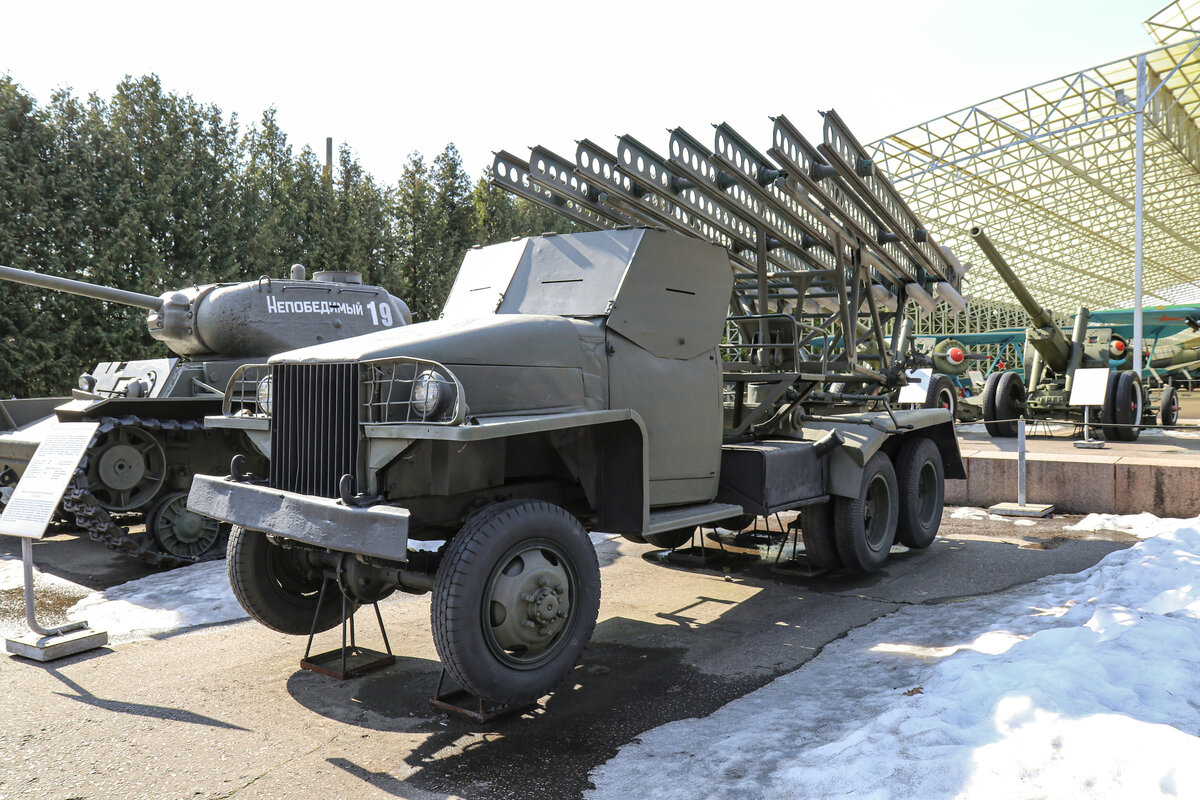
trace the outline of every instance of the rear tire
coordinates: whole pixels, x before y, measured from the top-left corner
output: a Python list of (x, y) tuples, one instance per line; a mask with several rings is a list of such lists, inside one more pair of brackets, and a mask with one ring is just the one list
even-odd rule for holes
[(799, 520), (806, 554), (811, 565), (816, 569), (831, 571), (842, 569), (845, 565), (839, 554), (835, 537), (832, 501), (800, 507)]
[(898, 520), (899, 494), (894, 468), (886, 453), (879, 451), (869, 459), (863, 471), (858, 494), (856, 498), (836, 497), (834, 501), (835, 539), (840, 557), (847, 566), (856, 567), (866, 572), (876, 572), (883, 568), (895, 538)]
[(431, 612), (434, 642), (446, 670), (463, 688), (480, 697), (504, 704), (526, 704), (554, 690), (577, 664), (596, 624), (600, 594), (600, 574), (595, 550), (581, 524), (564, 509), (543, 501), (513, 500), (487, 508), (472, 517), (447, 546), (436, 575)]
[(1168, 384), (1163, 386), (1160, 402), (1160, 418), (1161, 424), (1165, 427), (1171, 427), (1177, 425), (1179, 409), (1177, 392), (1172, 385)]
[(899, 511), (896, 538), (904, 546), (914, 549), (926, 549), (933, 543), (939, 530), (944, 504), (945, 485), (944, 468), (940, 451), (932, 440), (925, 438), (907, 440), (899, 450), (894, 463), (899, 491)]
[[(284, 548), (270, 541), (264, 533), (235, 526), (229, 535), (227, 554), (227, 571), (234, 595), (250, 616), (268, 628), (290, 635), (307, 635), (312, 627), (322, 583), (321, 570), (309, 567), (302, 548)], [(342, 622), (342, 596), (335, 583), (330, 581), (316, 623), (316, 632), (328, 630)], [(349, 615), (357, 608), (357, 604), (347, 600), (346, 608)]]
[(644, 538), (647, 543), (659, 548), (674, 550), (692, 541), (697, 527), (693, 526), (674, 530), (650, 534), (645, 534)]

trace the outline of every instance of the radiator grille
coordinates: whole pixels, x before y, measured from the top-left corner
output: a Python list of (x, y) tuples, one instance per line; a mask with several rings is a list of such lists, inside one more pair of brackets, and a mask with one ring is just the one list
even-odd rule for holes
[(338, 497), (338, 484), (343, 474), (357, 475), (359, 400), (359, 365), (352, 363), (273, 365), (271, 369), (273, 388), (273, 421), (271, 430), (270, 486), (301, 494), (333, 498)]

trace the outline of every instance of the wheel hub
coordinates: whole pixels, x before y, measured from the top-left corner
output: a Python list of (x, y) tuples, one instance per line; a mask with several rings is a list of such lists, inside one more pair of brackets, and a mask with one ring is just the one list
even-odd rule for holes
[(220, 534), (220, 524), (217, 520), (194, 513), (186, 508), (187, 492), (179, 492), (167, 496), (151, 510), (146, 523), (148, 529), (167, 553), (182, 558), (198, 558), (212, 548), (218, 541)]
[(107, 449), (99, 460), (99, 475), (106, 486), (118, 491), (125, 491), (137, 485), (145, 475), (145, 468), (143, 456), (133, 447), (127, 444), (120, 444)]
[(504, 564), (492, 582), (488, 605), (488, 619), (492, 641), (508, 660), (518, 663), (532, 661), (552, 647), (570, 615), (569, 573), (563, 563), (552, 554), (537, 547), (518, 552)]

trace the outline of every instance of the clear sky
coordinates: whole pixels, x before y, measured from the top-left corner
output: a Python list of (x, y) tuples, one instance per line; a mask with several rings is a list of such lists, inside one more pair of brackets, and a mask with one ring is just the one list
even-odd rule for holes
[(498, 148), (526, 155), (528, 146), (541, 143), (573, 159), (575, 139), (588, 137), (605, 146), (629, 132), (660, 153), (666, 150), (666, 128), (681, 125), (706, 142), (710, 123), (728, 121), (760, 149), (768, 147), (769, 115), (785, 114), (813, 139), (819, 139), (819, 110), (835, 107), (864, 142), (1011, 90), (1149, 49), (1153, 43), (1140, 24), (1167, 0), (776, 0), (593, 2), (358, 2), (125, 2), (7, 2), (0, 67), (43, 104), (57, 87), (109, 97), (124, 75), (158, 74), (167, 89), (238, 114), (243, 127), (272, 105), (296, 149), (308, 144), (323, 158), (325, 136), (350, 145), (365, 168), (385, 183), (395, 182), (410, 151), (432, 157), (449, 142), (457, 144), (469, 173), (478, 175)]

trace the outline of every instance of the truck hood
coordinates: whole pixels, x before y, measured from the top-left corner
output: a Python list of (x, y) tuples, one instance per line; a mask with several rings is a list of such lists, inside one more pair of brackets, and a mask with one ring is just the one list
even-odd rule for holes
[(358, 361), (402, 357), (432, 360), (447, 366), (462, 382), (470, 412), (476, 414), (546, 413), (550, 411), (606, 408), (608, 399), (602, 387), (606, 366), (603, 329), (590, 322), (555, 316), (517, 314), (488, 316), (473, 320), (437, 320), (285, 352), (270, 358), (271, 365)]

